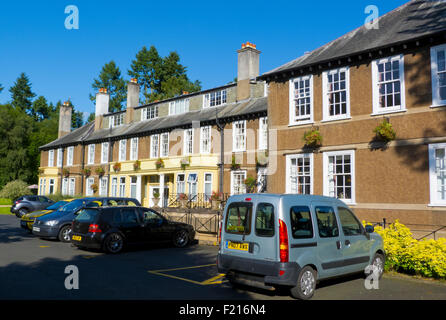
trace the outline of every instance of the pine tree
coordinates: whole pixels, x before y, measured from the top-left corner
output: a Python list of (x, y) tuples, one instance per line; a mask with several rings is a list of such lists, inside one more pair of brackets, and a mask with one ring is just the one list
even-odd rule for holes
[(32, 106), (32, 99), (37, 95), (31, 91), (31, 84), (28, 77), (22, 72), (14, 84), (9, 90), (11, 94), (12, 101), (10, 102), (15, 109), (19, 109), (27, 112), (31, 112)]
[[(102, 88), (106, 88), (110, 96), (109, 109), (110, 112), (113, 112), (122, 110), (124, 101), (126, 100), (126, 85), (121, 73), (120, 69), (116, 65), (114, 61), (109, 61), (111, 62), (105, 64), (102, 68), (98, 79), (94, 79), (92, 87), (96, 92)], [(90, 100), (95, 101), (95, 95), (90, 95)]]

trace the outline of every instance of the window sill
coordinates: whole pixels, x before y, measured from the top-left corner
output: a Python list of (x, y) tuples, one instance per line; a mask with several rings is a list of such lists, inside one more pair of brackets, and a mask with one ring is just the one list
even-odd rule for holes
[(444, 102), (444, 103), (436, 105), (431, 105), (430, 108), (437, 108), (446, 107), (446, 102)]
[(437, 203), (430, 203), (429, 202), (428, 207), (446, 207), (446, 203), (441, 204)]
[(351, 118), (351, 116), (345, 116), (345, 117), (329, 118), (321, 120), (321, 123), (331, 122), (335, 121), (350, 120)]
[(310, 125), (314, 124), (314, 121), (313, 120), (309, 120), (307, 121), (293, 122), (288, 124), (288, 127), (294, 127), (299, 126)]
[(407, 112), (407, 109), (399, 109), (397, 110), (392, 110), (384, 111), (374, 112), (370, 115), (373, 116), (380, 116), (388, 114), (401, 113)]

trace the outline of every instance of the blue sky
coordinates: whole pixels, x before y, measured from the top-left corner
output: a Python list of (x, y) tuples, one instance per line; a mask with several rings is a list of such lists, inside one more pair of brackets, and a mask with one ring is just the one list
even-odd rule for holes
[[(0, 104), (10, 100), (9, 89), (21, 72), (25, 72), (30, 79), (33, 91), (38, 95), (42, 95), (52, 102), (71, 100), (77, 110), (87, 113), (94, 112), (94, 105), (89, 99), (89, 93), (95, 94), (90, 86), (104, 64), (112, 60), (116, 62), (125, 78), (130, 79), (127, 74), (131, 61), (142, 47), (154, 45), (163, 57), (173, 50), (178, 52), (191, 80), (200, 80), (204, 89), (220, 86), (233, 80), (237, 74), (237, 51), (245, 41), (255, 43), (260, 51), (260, 73), (268, 71), (326, 43), (364, 24), (367, 14), (363, 12), (368, 5), (378, 6), (380, 16), (408, 1), (401, 0), (309, 1), (288, 0), (262, 1), (151, 1), (101, 1), (48, 0), (44, 1), (0, 1), (0, 83), (5, 88), (0, 95)], [(69, 5), (76, 5), (79, 10), (79, 30), (69, 30), (65, 28), (65, 8)]]

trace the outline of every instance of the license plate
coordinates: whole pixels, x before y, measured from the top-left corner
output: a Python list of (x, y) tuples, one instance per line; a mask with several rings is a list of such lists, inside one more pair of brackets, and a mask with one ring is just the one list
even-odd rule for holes
[(244, 251), (249, 251), (249, 243), (243, 243), (227, 241), (226, 244), (226, 248), (228, 249)]
[(32, 230), (38, 232), (40, 232), (40, 228), (38, 227), (33, 227)]
[(82, 237), (81, 239), (81, 236), (73, 235), (72, 238), (72, 240), (79, 241), (81, 241)]

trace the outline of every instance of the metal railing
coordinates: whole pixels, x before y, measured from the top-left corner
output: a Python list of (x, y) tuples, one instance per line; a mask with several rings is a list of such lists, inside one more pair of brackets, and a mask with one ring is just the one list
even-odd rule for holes
[(211, 199), (209, 194), (202, 193), (190, 194), (185, 194), (186, 198), (182, 201), (182, 194), (172, 193), (165, 197), (165, 201), (162, 205), (163, 208), (172, 208), (195, 209), (200, 209), (221, 210), (224, 206), (226, 202), (230, 195), (231, 194), (223, 194), (219, 203), (218, 207), (213, 207)]
[[(446, 226), (439, 225), (419, 224), (401, 223), (403, 224), (409, 228), (412, 233), (416, 233), (421, 234), (425, 233), (426, 234), (418, 238), (416, 238), (416, 240), (420, 240), (426, 238), (432, 235), (434, 240), (438, 239), (437, 238), (437, 234), (443, 230), (445, 230), (445, 236), (442, 237), (446, 237)], [(371, 222), (374, 226), (378, 225), (384, 228), (389, 227), (394, 222), (388, 222), (386, 218), (383, 218), (383, 220), (378, 222)]]

